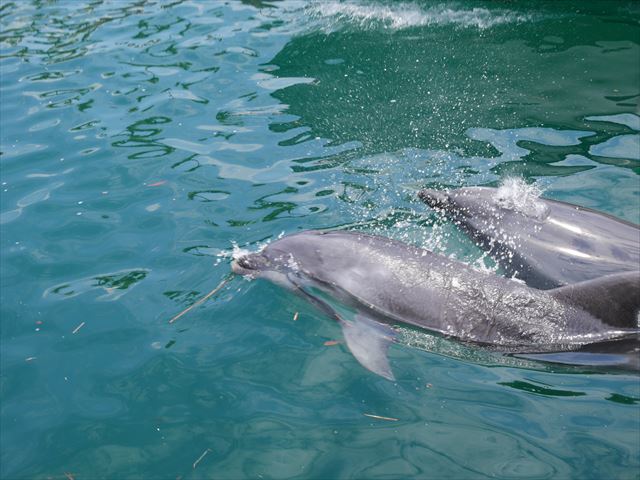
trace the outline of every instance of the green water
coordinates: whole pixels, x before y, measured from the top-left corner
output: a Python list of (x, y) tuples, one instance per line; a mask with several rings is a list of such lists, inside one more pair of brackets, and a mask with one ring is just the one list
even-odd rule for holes
[(640, 384), (638, 375), (619, 371), (590, 371), (511, 361), (454, 346), (431, 349), (431, 336), (390, 348), (395, 383), (365, 371), (342, 345), (324, 344), (342, 338), (338, 326), (303, 301), (271, 284), (234, 279), (209, 301), (169, 325), (168, 320), (214, 287), (227, 275), (233, 245), (251, 249), (278, 235), (313, 228), (358, 228), (405, 240), (480, 265), (482, 253), (451, 227), (442, 225), (414, 198), (417, 189), (429, 186), (495, 185), (505, 176), (518, 175), (546, 189), (546, 195), (640, 222), (640, 10), (636, 2), (364, 2), (46, 1), (0, 1), (1, 199), (0, 477), (4, 478), (151, 479), (228, 478), (640, 478)]

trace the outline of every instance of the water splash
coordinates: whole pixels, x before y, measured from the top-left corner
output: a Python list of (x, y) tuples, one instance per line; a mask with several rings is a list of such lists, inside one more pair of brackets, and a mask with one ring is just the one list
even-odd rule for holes
[(494, 198), (496, 203), (503, 208), (522, 213), (527, 216), (542, 219), (548, 214), (548, 209), (543, 202), (538, 199), (544, 190), (537, 184), (527, 184), (521, 177), (507, 177), (501, 181), (501, 183), (495, 194)]
[(464, 9), (440, 5), (424, 9), (414, 3), (395, 3), (388, 5), (382, 5), (369, 2), (342, 2), (332, 1), (315, 3), (308, 8), (312, 17), (323, 20), (325, 24), (325, 29), (333, 30), (345, 24), (349, 24), (366, 29), (373, 29), (381, 27), (386, 29), (399, 30), (413, 27), (428, 26), (453, 25), (463, 28), (470, 28), (487, 29), (497, 25), (530, 21), (532, 17), (506, 10), (490, 10), (483, 8)]
[[(221, 249), (215, 249), (214, 257), (218, 257), (214, 264), (217, 266), (225, 260), (236, 260), (247, 255), (260, 252), (270, 244), (274, 239), (268, 239), (255, 243), (255, 249), (252, 250), (246, 247), (242, 247), (235, 241), (231, 241), (231, 248)], [(283, 230), (275, 239), (275, 240), (279, 239), (285, 236), (285, 232)]]
[[(256, 253), (248, 249), (239, 247), (234, 241), (232, 250), (230, 254), (230, 258), (233, 260), (237, 260), (242, 257), (243, 257), (252, 253)], [(261, 245), (256, 251), (256, 252), (260, 251), (267, 245)]]

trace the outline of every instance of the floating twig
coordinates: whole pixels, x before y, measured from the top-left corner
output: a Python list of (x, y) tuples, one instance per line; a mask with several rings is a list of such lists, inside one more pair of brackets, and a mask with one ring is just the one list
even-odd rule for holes
[(193, 464), (193, 469), (195, 469), (199, 463), (211, 450), (210, 448), (207, 448), (201, 455)]
[(216, 287), (203, 297), (190, 306), (185, 309), (181, 312), (173, 317), (168, 323), (171, 324), (179, 318), (191, 310), (204, 302), (209, 298), (216, 293), (230, 280), (231, 276), (226, 276), (217, 287)]
[(365, 416), (377, 419), (389, 421), (398, 421), (399, 419), (391, 417), (380, 416), (372, 414), (364, 413)]
[(325, 341), (323, 345), (326, 346), (333, 346), (338, 344), (342, 342), (334, 340), (328, 340), (330, 341)]
[(72, 334), (76, 334), (85, 324), (85, 323), (83, 320), (72, 332)]

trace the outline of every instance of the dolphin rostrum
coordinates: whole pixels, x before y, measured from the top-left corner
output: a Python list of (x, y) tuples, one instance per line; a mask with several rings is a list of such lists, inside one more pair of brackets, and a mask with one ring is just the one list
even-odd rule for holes
[[(260, 251), (239, 256), (232, 264), (233, 271), (241, 275), (267, 279), (296, 291), (338, 321), (342, 327), (347, 346), (362, 365), (385, 378), (394, 379), (385, 353), (394, 336), (394, 331), (388, 324), (405, 323), (465, 342), (484, 345), (501, 352), (528, 353), (580, 350), (585, 345), (638, 337), (637, 315), (640, 308), (640, 272), (626, 272), (547, 291), (533, 289), (515, 280), (477, 271), (462, 263), (392, 239), (363, 233), (342, 231), (307, 231), (278, 239)], [(353, 321), (345, 319), (331, 299), (357, 312)]]
[(504, 268), (507, 275), (522, 279), (531, 287), (547, 289), (592, 279), (609, 274), (640, 269), (640, 229), (637, 225), (591, 209), (563, 202), (540, 198), (523, 189), (523, 184), (513, 181), (500, 188), (472, 187), (443, 191), (427, 189), (419, 192), (419, 198), (436, 210), (443, 213), (470, 235)]

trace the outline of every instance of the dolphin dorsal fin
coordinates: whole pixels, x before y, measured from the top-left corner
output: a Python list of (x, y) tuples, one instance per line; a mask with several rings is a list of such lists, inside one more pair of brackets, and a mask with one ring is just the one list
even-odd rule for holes
[(552, 296), (561, 301), (568, 303), (589, 313), (608, 325), (616, 327), (636, 329), (639, 327), (640, 299), (640, 271), (613, 274), (590, 280), (554, 289), (549, 291)]

